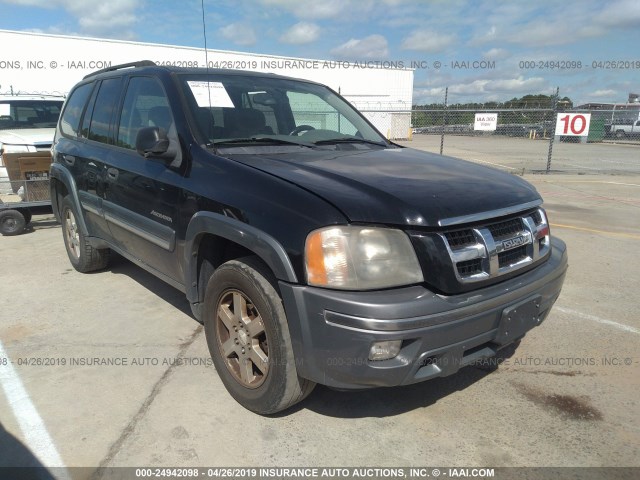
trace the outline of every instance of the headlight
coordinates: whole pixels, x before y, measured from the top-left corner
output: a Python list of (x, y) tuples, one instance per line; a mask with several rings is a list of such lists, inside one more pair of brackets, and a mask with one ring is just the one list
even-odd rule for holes
[(423, 282), (423, 276), (415, 252), (407, 235), (403, 231), (387, 228), (348, 226), (325, 227), (312, 232), (307, 237), (305, 249), (305, 259), (307, 280), (310, 285), (339, 289), (360, 290), (386, 288)]

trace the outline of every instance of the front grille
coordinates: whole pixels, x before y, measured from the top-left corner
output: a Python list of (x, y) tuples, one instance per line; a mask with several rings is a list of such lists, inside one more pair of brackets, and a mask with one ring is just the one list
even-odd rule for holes
[(522, 221), (520, 218), (518, 218), (490, 225), (487, 226), (487, 227), (495, 239), (502, 239), (511, 237), (523, 230)]
[(540, 211), (537, 210), (532, 213), (532, 217), (536, 225), (540, 225), (542, 222), (542, 217)]
[(549, 228), (545, 213), (541, 208), (537, 210), (504, 220), (488, 222), (467, 228), (454, 230), (439, 234), (444, 241), (451, 260), (455, 276), (460, 283), (466, 284), (484, 281), (511, 273), (541, 260), (549, 254), (550, 250)]
[(461, 230), (449, 232), (448, 231), (445, 235), (449, 244), (451, 248), (455, 249), (474, 244), (476, 242), (475, 238), (471, 229), (467, 229), (465, 230)]
[(499, 267), (501, 268), (508, 267), (517, 263), (527, 258), (527, 246), (522, 246), (514, 249), (499, 253), (498, 258)]
[(458, 273), (461, 277), (465, 277), (482, 273), (482, 262), (480, 258), (471, 260), (459, 262), (457, 265), (457, 269)]

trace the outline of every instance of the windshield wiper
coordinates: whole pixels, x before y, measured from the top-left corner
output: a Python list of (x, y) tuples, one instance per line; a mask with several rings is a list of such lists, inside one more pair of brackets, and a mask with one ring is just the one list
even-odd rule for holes
[(309, 143), (270, 137), (262, 137), (255, 136), (251, 137), (243, 138), (238, 138), (222, 140), (214, 140), (211, 144), (215, 146), (228, 145), (233, 145), (263, 143), (267, 143), (285, 145), (293, 145), (302, 146), (310, 148), (314, 148), (314, 145)]
[(383, 147), (388, 147), (389, 145), (385, 143), (369, 140), (363, 138), (353, 137), (341, 137), (339, 138), (320, 140), (313, 142), (316, 145), (332, 144), (343, 143), (362, 143), (375, 145)]

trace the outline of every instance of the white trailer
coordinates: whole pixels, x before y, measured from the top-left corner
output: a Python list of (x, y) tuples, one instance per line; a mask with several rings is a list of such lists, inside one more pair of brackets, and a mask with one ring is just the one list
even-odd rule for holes
[(391, 139), (406, 138), (410, 130), (413, 81), (413, 70), (405, 68), (396, 68), (394, 62), (351, 62), (305, 59), (208, 49), (206, 57), (204, 49), (187, 47), (115, 40), (78, 37), (0, 30), (0, 44), (2, 48), (0, 56), (0, 93), (65, 94), (83, 77), (90, 72), (113, 65), (147, 59), (160, 64), (189, 67), (204, 67), (208, 65), (212, 68), (226, 68), (274, 73), (316, 81), (328, 85), (340, 93), (365, 114), (384, 135)]

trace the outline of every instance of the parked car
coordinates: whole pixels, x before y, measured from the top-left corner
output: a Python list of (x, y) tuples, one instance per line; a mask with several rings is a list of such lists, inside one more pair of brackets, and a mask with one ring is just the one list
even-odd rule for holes
[(72, 89), (58, 125), (53, 146), (51, 197), (71, 264), (81, 273), (106, 268), (112, 249), (185, 293), (195, 317), (204, 324), (205, 335), (216, 370), (231, 395), (245, 407), (261, 414), (276, 413), (304, 399), (318, 383), (341, 389), (405, 385), (447, 375), (516, 343), (545, 319), (560, 293), (567, 267), (566, 244), (552, 236), (541, 198), (533, 186), (516, 176), (468, 162), (393, 145), (341, 96), (322, 84), (257, 72), (159, 67), (148, 61), (112, 67), (89, 75)]
[(640, 119), (633, 121), (635, 120), (631, 120), (621, 122), (614, 124), (605, 124), (605, 135), (609, 137), (614, 137), (620, 139), (627, 137), (636, 136), (640, 136)]
[(3, 160), (3, 153), (18, 153), (44, 151), (49, 151), (52, 143), (56, 125), (64, 102), (64, 97), (56, 96), (30, 95), (1, 95), (0, 100), (0, 193), (6, 193), (11, 191), (6, 167)]
[(494, 135), (504, 135), (512, 137), (524, 137), (543, 138), (550, 129), (546, 128), (544, 124), (503, 124), (497, 125)]

